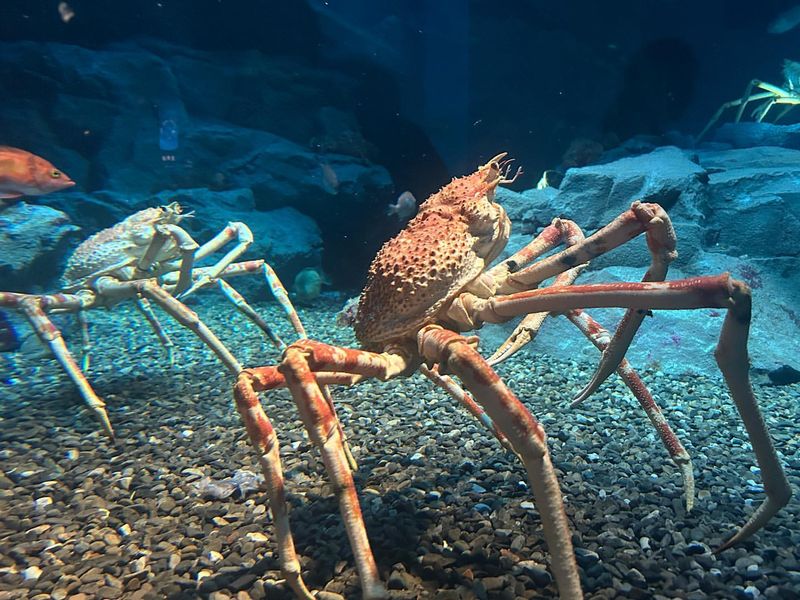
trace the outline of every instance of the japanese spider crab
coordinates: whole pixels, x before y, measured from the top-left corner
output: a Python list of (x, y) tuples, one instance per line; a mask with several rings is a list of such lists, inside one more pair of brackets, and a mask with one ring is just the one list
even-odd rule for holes
[[(715, 356), (750, 437), (764, 480), (767, 499), (724, 547), (734, 544), (759, 530), (789, 499), (790, 489), (754, 397), (748, 377), (747, 341), (751, 306), (749, 287), (725, 274), (664, 282), (668, 263), (675, 257), (675, 237), (669, 218), (658, 204), (638, 202), (604, 228), (584, 240), (567, 221), (557, 219), (526, 247), (490, 270), (488, 266), (500, 253), (509, 238), (510, 220), (495, 199), (496, 186), (510, 182), (505, 154), (499, 154), (469, 176), (455, 179), (427, 200), (404, 230), (384, 245), (372, 263), (354, 320), (355, 334), (364, 349), (346, 349), (303, 338), (288, 346), (279, 365), (247, 369), (240, 374), (234, 389), (235, 400), (264, 473), (277, 539), (282, 573), (298, 598), (313, 598), (303, 580), (289, 525), (277, 437), (258, 397), (259, 392), (288, 387), (312, 442), (318, 446), (336, 492), (365, 598), (383, 598), (387, 592), (380, 579), (364, 526), (346, 449), (327, 388), (329, 384), (352, 385), (370, 377), (385, 380), (409, 375), (419, 368), (480, 416), (485, 409), (485, 422), (523, 460), (540, 514), (561, 598), (583, 597), (568, 524), (543, 428), (476, 350), (476, 340), (458, 333), (478, 328), (485, 322), (502, 322), (526, 314), (529, 321), (551, 313), (567, 313), (603, 351), (598, 372), (578, 398), (586, 397), (612, 372), (631, 373), (623, 361), (628, 346), (647, 311), (657, 309), (726, 308), (727, 314)], [(585, 262), (644, 233), (652, 260), (643, 282), (584, 285), (570, 285)], [(582, 309), (595, 307), (622, 307), (628, 310), (610, 341)], [(513, 347), (524, 345), (528, 322), (508, 343)], [(541, 260), (535, 260), (562, 242), (567, 248)], [(454, 373), (473, 396), (468, 396), (445, 373)], [(536, 289), (550, 277), (557, 278), (551, 286)]]
[[(241, 365), (213, 332), (180, 300), (208, 285), (216, 284), (233, 304), (267, 334), (275, 346), (281, 349), (286, 346), (269, 326), (224, 278), (262, 272), (298, 335), (305, 337), (304, 329), (286, 291), (272, 268), (263, 259), (234, 263), (253, 241), (253, 234), (243, 222), (231, 222), (211, 240), (200, 246), (179, 224), (186, 216), (177, 202), (166, 206), (143, 209), (113, 226), (95, 234), (80, 244), (68, 260), (61, 292), (47, 295), (0, 292), (0, 307), (19, 309), (77, 387), (85, 403), (100, 422), (107, 435), (113, 440), (114, 433), (103, 401), (95, 392), (83, 372), (89, 369), (90, 345), (85, 310), (100, 307), (109, 307), (132, 297), (168, 353), (169, 363), (173, 364), (173, 344), (161, 326), (151, 306), (152, 301), (184, 326), (193, 331), (218, 357), (234, 377), (242, 371)], [(48, 314), (74, 313), (79, 316), (83, 341), (82, 367), (78, 365)], [(209, 256), (235, 239), (236, 245), (212, 266), (194, 268), (195, 262)]]
[[(701, 140), (719, 119), (726, 110), (737, 106), (739, 107), (734, 120), (737, 124), (741, 119), (747, 104), (761, 101), (761, 104), (752, 111), (751, 116), (758, 122), (762, 122), (772, 108), (776, 105), (783, 105), (783, 108), (775, 119), (776, 122), (788, 113), (791, 109), (800, 104), (800, 63), (785, 59), (783, 65), (783, 71), (784, 81), (782, 86), (773, 84), (756, 79), (751, 80), (745, 89), (742, 97), (722, 104), (698, 136), (697, 141)], [(754, 87), (760, 90), (753, 94)]]

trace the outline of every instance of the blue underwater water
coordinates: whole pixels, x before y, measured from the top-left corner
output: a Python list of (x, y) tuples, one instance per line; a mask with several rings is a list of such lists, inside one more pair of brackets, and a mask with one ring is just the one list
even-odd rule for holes
[[(367, 2), (354, 0), (93, 2), (4, 0), (0, 28), (0, 598), (292, 598), (323, 589), (332, 598), (799, 598), (800, 338), (800, 4), (732, 2)], [(729, 549), (718, 548), (765, 503), (773, 513)]]

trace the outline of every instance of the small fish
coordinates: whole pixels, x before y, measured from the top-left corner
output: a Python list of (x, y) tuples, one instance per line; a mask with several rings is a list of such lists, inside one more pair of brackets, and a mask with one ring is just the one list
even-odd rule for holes
[(778, 35), (790, 31), (800, 25), (800, 5), (796, 5), (782, 12), (768, 25), (767, 30), (769, 34)]
[(322, 174), (324, 186), (327, 192), (335, 196), (338, 192), (339, 182), (336, 172), (328, 162), (322, 162), (320, 166)]
[(61, 18), (64, 23), (69, 23), (70, 20), (75, 17), (75, 13), (71, 6), (66, 2), (63, 1), (58, 4), (58, 8), (59, 14)]
[(308, 304), (312, 302), (320, 296), (323, 285), (330, 285), (330, 280), (326, 275), (317, 269), (309, 267), (302, 270), (295, 276), (293, 283), (292, 290), (294, 299), (301, 304)]
[(541, 190), (549, 187), (558, 188), (563, 178), (563, 174), (555, 170), (545, 170), (541, 178), (537, 184), (536, 188)]
[(28, 196), (42, 195), (73, 186), (75, 182), (45, 159), (21, 149), (4, 146), (0, 146), (0, 199), (13, 199)]
[(410, 218), (416, 213), (417, 207), (417, 201), (413, 194), (409, 191), (405, 191), (399, 195), (395, 203), (388, 205), (387, 216), (396, 215), (399, 220), (404, 221)]

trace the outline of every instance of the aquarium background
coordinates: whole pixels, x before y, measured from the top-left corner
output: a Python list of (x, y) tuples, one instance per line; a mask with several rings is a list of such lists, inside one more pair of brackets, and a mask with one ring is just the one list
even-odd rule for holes
[[(797, 486), (800, 359), (800, 110), (756, 124), (749, 108), (735, 124), (736, 108), (726, 111), (702, 139), (697, 137), (723, 102), (740, 99), (753, 77), (793, 91), (784, 78), (784, 59), (800, 60), (800, 5), (790, 2), (582, 2), (131, 0), (127, 2), (3, 0), (0, 12), (0, 143), (44, 157), (77, 182), (67, 190), (0, 205), (0, 292), (57, 292), (67, 259), (82, 240), (144, 208), (178, 202), (193, 215), (186, 228), (202, 243), (234, 220), (247, 223), (256, 238), (244, 258), (267, 260), (285, 284), (312, 338), (355, 346), (351, 331), (335, 326), (336, 313), (361, 290), (375, 252), (415, 214), (399, 201), (409, 191), (419, 204), (449, 181), (506, 150), (525, 174), (498, 195), (515, 226), (507, 254), (523, 245), (558, 216), (574, 220), (588, 235), (642, 199), (663, 204), (675, 223), (679, 253), (668, 278), (730, 272), (754, 289), (754, 314), (749, 348), (753, 379), (792, 484)], [(135, 310), (123, 305), (90, 315), (94, 360), (88, 373), (128, 445), (113, 448), (99, 433), (88, 410), (17, 310), (0, 311), (0, 386), (3, 440), (0, 493), (10, 516), (0, 537), (0, 597), (33, 597), (59, 590), (96, 597), (207, 597), (290, 597), (280, 582), (259, 493), (229, 486), (240, 468), (258, 470), (230, 401), (230, 380), (209, 351), (173, 322), (165, 324), (180, 350), (172, 367)], [(544, 404), (531, 406), (550, 432), (579, 539), (587, 598), (800, 598), (796, 500), (756, 539), (717, 558), (708, 551), (763, 497), (757, 468), (712, 356), (724, 314), (710, 310), (660, 312), (643, 326), (628, 356), (646, 379), (695, 458), (703, 495), (694, 513), (682, 513), (680, 479), (641, 415), (620, 384), (610, 385), (592, 407), (570, 412), (567, 401), (589, 377), (599, 354), (563, 319), (550, 319), (534, 343), (499, 371), (522, 397), (538, 397)], [(518, 466), (478, 427), (451, 408), (445, 395), (417, 380), (343, 391), (343, 420), (358, 441), (360, 489), (368, 488), (368, 526), (377, 531), (381, 576), (410, 597), (555, 597), (544, 548), (527, 511)], [(287, 394), (270, 415), (286, 432), (287, 469), (297, 492), (294, 513), (308, 530), (298, 538), (315, 585), (354, 598), (358, 589), (337, 514)], [(247, 366), (276, 363), (280, 356), (214, 292), (187, 301)], [(595, 260), (581, 282), (640, 281), (650, 259), (641, 238)], [(90, 567), (114, 580), (95, 579), (65, 556), (108, 535), (119, 559)], [(262, 280), (236, 285), (288, 340), (294, 335)], [(487, 356), (512, 332), (514, 324), (483, 328), (480, 348)], [(74, 351), (81, 346), (80, 328), (68, 317), (56, 321)], [(197, 484), (209, 477), (232, 490), (225, 498), (209, 498)], [(50, 534), (69, 550), (62, 556), (36, 547), (38, 537)], [(597, 311), (610, 328), (620, 311)], [(98, 507), (111, 512), (113, 522), (93, 514)], [(134, 489), (141, 501), (124, 504)], [(546, 170), (550, 185), (536, 188)]]

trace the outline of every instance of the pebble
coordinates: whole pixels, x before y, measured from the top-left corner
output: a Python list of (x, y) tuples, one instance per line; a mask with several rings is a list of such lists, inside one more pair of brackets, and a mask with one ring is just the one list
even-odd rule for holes
[(50, 496), (45, 496), (36, 499), (33, 504), (34, 511), (39, 512), (44, 511), (45, 509), (53, 504), (53, 500)]

